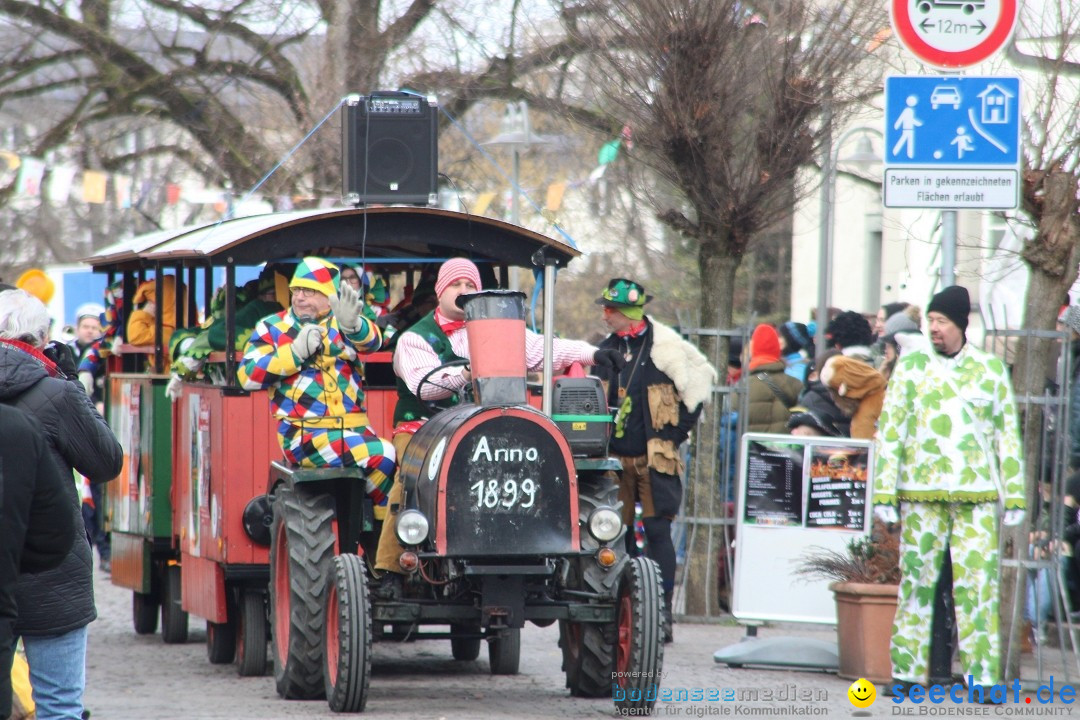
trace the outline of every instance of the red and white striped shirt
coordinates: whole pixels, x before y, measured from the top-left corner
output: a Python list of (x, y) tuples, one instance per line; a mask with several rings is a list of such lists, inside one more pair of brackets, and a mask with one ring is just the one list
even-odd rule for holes
[[(432, 347), (417, 332), (405, 332), (399, 338), (393, 361), (394, 370), (397, 376), (403, 379), (407, 387), (416, 395), (418, 383), (430, 370), (442, 364)], [(417, 395), (424, 400), (434, 401), (449, 397), (468, 384), (463, 375), (464, 367), (456, 366), (434, 374)], [(595, 347), (585, 342), (555, 338), (553, 344), (553, 372), (560, 372), (576, 362), (586, 365), (594, 364)], [(525, 345), (526, 368), (530, 371), (542, 370), (544, 339), (542, 335), (526, 330)], [(458, 356), (466, 359), (470, 358), (467, 331), (462, 328), (451, 332), (448, 336), (452, 350)]]

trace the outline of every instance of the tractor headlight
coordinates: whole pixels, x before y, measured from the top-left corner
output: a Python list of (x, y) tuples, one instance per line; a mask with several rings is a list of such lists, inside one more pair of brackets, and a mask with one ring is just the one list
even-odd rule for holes
[(591, 513), (588, 520), (588, 528), (591, 535), (600, 542), (610, 542), (618, 536), (623, 527), (620, 515), (613, 508), (606, 506), (600, 506)]
[(398, 514), (396, 529), (397, 535), (403, 545), (418, 545), (427, 539), (429, 531), (429, 523), (426, 517), (419, 510), (409, 509)]

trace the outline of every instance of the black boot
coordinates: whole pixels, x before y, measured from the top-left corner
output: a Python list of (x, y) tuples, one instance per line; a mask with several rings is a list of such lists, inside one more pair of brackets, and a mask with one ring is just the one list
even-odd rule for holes
[(672, 613), (672, 609), (673, 591), (666, 591), (664, 594), (664, 606), (662, 611), (663, 639), (664, 643), (668, 644), (673, 642), (673, 625), (674, 621)]

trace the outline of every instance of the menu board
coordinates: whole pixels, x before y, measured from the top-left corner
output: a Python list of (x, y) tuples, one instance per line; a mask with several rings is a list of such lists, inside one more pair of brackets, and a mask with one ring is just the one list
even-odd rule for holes
[(863, 529), (865, 521), (868, 467), (868, 452), (866, 448), (846, 447), (810, 447), (809, 491), (807, 502), (806, 526), (810, 527), (837, 528), (859, 531)]
[(847, 438), (794, 436), (748, 432), (742, 436), (736, 518), (736, 534), (733, 588), (731, 608), (735, 618), (787, 622), (837, 623), (836, 604), (828, 580), (808, 578), (797, 572), (809, 547), (843, 553), (849, 544), (869, 532), (869, 504), (873, 480), (873, 441)]
[(801, 445), (780, 443), (751, 442), (748, 456), (744, 519), (745, 523), (785, 526), (802, 524), (802, 481), (803, 449)]

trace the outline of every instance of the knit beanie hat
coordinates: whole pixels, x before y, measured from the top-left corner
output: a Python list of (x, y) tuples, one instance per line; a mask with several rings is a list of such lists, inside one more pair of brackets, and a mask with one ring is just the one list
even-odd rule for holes
[(811, 340), (809, 330), (805, 324), (792, 321), (788, 321), (779, 326), (779, 333), (787, 347), (792, 352), (796, 352), (808, 348), (811, 344)]
[(1059, 321), (1067, 327), (1080, 335), (1080, 306), (1069, 306), (1063, 314)]
[(435, 285), (436, 296), (441, 297), (446, 288), (459, 279), (463, 278), (471, 280), (478, 291), (483, 289), (478, 268), (474, 263), (464, 258), (454, 258), (445, 262), (440, 269)]
[(882, 339), (885, 342), (893, 342), (897, 334), (919, 332), (919, 327), (916, 323), (906, 312), (900, 311), (890, 316), (884, 324)]
[(966, 331), (971, 310), (969, 294), (966, 288), (954, 285), (946, 288), (934, 295), (927, 309), (927, 313), (936, 312), (943, 314), (959, 328), (962, 332)]
[(324, 259), (316, 257), (306, 257), (298, 265), (289, 286), (291, 288), (309, 288), (329, 297), (337, 294), (340, 284), (340, 271), (337, 265)]
[(766, 324), (760, 324), (754, 329), (750, 342), (750, 355), (749, 370), (753, 371), (758, 367), (772, 363), (780, 362), (780, 344), (779, 337), (773, 326)]

